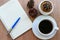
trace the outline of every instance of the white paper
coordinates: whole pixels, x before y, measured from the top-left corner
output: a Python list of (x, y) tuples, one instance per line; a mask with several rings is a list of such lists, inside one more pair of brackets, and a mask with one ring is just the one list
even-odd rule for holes
[(18, 1), (14, 0), (16, 1), (10, 1), (5, 4), (4, 5), (0, 7), (0, 12), (1, 20), (5, 26), (7, 30), (7, 31), (11, 31), (9, 30), (13, 27), (12, 26), (17, 19), (18, 18), (20, 17), (20, 19), (18, 23), (15, 27), (11, 32), (10, 34), (13, 39), (17, 38), (19, 36), (28, 30), (32, 27), (32, 23), (30, 19), (29, 19), (27, 15), (21, 6)]

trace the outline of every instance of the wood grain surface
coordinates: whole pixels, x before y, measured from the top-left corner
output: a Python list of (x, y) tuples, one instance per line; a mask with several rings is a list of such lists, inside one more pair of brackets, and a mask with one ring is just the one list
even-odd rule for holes
[[(49, 0), (53, 2), (54, 6), (54, 10), (53, 10), (52, 14), (48, 15), (51, 16), (54, 18), (55, 18), (56, 21), (58, 25), (59, 29), (55, 36), (52, 38), (48, 40), (60, 40), (60, 0)], [(31, 28), (30, 30), (29, 30), (22, 35), (15, 39), (16, 40), (40, 40), (42, 39), (38, 39), (33, 33)], [(7, 33), (8, 33), (3, 24), (0, 19), (0, 40), (12, 40), (9, 34), (8, 36)], [(20, 3), (27, 14), (29, 16), (28, 12), (29, 10), (27, 7), (27, 2), (30, 0), (18, 0), (19, 2)], [(42, 0), (34, 0), (35, 2), (34, 8), (38, 9), (37, 7), (39, 3), (40, 2), (44, 0)], [(0, 0), (0, 6), (2, 6), (7, 2), (9, 1), (7, 0)], [(34, 19), (30, 17), (29, 17), (33, 22)], [(39, 13), (38, 17), (40, 15)]]

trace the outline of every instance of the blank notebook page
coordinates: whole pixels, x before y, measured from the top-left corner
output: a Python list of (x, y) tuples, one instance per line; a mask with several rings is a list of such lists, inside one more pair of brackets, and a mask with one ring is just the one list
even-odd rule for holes
[(18, 18), (20, 17), (20, 19), (16, 26), (15, 27), (11, 32), (10, 34), (13, 39), (17, 38), (19, 36), (28, 30), (32, 27), (32, 22), (31, 21), (23, 9), (20, 3), (16, 0), (12, 0), (6, 3), (2, 6), (0, 8), (0, 12), (1, 20), (5, 26), (5, 29), (6, 27), (7, 31), (11, 31), (9, 30), (13, 27), (12, 26), (17, 19)]

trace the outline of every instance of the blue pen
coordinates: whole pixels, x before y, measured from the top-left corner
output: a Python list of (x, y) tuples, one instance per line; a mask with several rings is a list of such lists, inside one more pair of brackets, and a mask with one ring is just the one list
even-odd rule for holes
[(19, 21), (20, 20), (20, 16), (12, 26), (11, 31), (10, 29), (9, 34), (14, 28)]

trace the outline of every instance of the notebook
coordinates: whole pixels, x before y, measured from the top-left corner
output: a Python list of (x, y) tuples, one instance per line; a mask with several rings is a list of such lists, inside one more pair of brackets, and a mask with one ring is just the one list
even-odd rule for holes
[(20, 17), (20, 19), (16, 26), (15, 27), (10, 33), (10, 34), (13, 40), (14, 39), (18, 37), (24, 33), (25, 32), (29, 30), (32, 26), (32, 22), (29, 18), (24, 10), (21, 5), (17, 0), (12, 0), (6, 3), (2, 6), (0, 8), (0, 16), (1, 20), (5, 26), (6, 30), (7, 28), (8, 33), (12, 27), (12, 26), (17, 19), (18, 18)]

